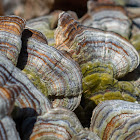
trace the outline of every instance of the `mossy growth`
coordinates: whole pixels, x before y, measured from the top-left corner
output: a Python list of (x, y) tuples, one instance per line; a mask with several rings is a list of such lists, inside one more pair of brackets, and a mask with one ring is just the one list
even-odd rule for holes
[(53, 38), (54, 38), (54, 31), (56, 30), (51, 30), (49, 29), (45, 31), (44, 34), (48, 39)]
[(122, 100), (134, 102), (136, 101), (137, 97), (136, 93), (135, 88), (131, 82), (121, 81), (116, 80), (113, 76), (113, 73), (110, 65), (104, 64), (105, 65), (96, 62), (95, 64), (94, 64), (90, 62), (88, 63), (83, 65), (82, 68), (83, 77), (85, 77), (82, 79), (83, 85), (83, 91), (84, 97), (95, 102), (97, 104), (103, 101), (108, 100), (113, 100), (117, 99)]
[(31, 81), (38, 90), (42, 92), (45, 96), (48, 96), (48, 92), (46, 83), (42, 80), (41, 80), (39, 75), (34, 71), (32, 70), (24, 69), (23, 71)]
[(113, 76), (113, 69), (111, 64), (103, 64), (100, 62), (94, 62), (94, 63), (90, 61), (91, 62), (88, 62), (80, 66), (81, 68), (82, 73), (84, 77), (90, 74), (95, 73), (108, 73), (108, 74)]
[(123, 96), (123, 100), (131, 102), (135, 102), (136, 100), (136, 98), (135, 98), (129, 94), (123, 93), (122, 96)]
[(108, 100), (113, 100), (118, 99), (123, 100), (123, 98), (120, 92), (121, 91), (116, 91), (112, 92), (114, 91), (108, 91), (110, 92), (100, 93), (99, 93), (95, 95), (90, 98), (92, 101), (93, 99), (95, 103), (98, 104), (103, 101)]
[[(83, 86), (84, 92), (84, 94), (83, 92), (85, 98), (88, 98), (93, 101), (97, 104), (98, 104), (103, 101), (108, 100), (118, 100), (116, 99), (123, 100), (133, 102), (135, 102), (139, 93), (135, 90), (135, 88), (131, 82), (121, 81), (117, 82), (119, 81), (115, 80), (114, 78), (112, 82), (110, 77), (110, 80), (105, 73), (105, 75), (102, 75), (101, 79), (99, 79), (100, 76), (98, 76), (98, 80), (97, 79), (97, 75), (96, 73), (96, 77), (92, 75), (93, 76), (89, 78), (96, 78), (93, 80), (88, 81), (88, 83), (91, 83), (85, 86)], [(97, 81), (96, 83), (92, 83), (93, 81)], [(105, 77), (105, 81), (104, 79)], [(85, 89), (86, 87), (86, 91)]]
[(125, 100), (135, 102), (137, 98), (138, 95), (139, 97), (139, 90), (138, 92), (136, 88), (131, 82), (123, 81), (119, 81), (118, 84), (120, 91), (121, 92), (124, 99)]
[(54, 33), (55, 30), (52, 30), (48, 29), (43, 32), (48, 41), (48, 45), (51, 46), (55, 46)]
[[(131, 40), (131, 42), (134, 46), (137, 51), (140, 52), (140, 34), (136, 34), (138, 35), (134, 35), (131, 39), (130, 42)], [(139, 54), (140, 56), (140, 53)]]
[(119, 81), (118, 84), (120, 91), (125, 92), (133, 93), (134, 91), (134, 87), (130, 82), (124, 81)]
[(120, 91), (110, 91), (103, 93), (99, 94), (101, 93), (95, 95), (89, 99), (93, 100), (96, 104), (98, 104), (103, 101), (108, 100), (123, 100), (131, 102), (135, 102), (136, 100), (136, 98), (135, 98), (129, 94), (125, 93), (123, 93)]
[(95, 74), (88, 75), (82, 79), (83, 85), (83, 90), (87, 97), (89, 97), (96, 92), (103, 91), (106, 89), (114, 87), (117, 82), (117, 80), (116, 80), (112, 77), (113, 76), (107, 73), (93, 73)]
[(83, 93), (85, 98), (88, 98), (93, 101), (97, 104), (103, 101), (108, 100), (116, 100), (116, 99), (128, 101), (133, 102), (135, 102), (137, 98), (137, 94), (135, 90), (135, 87), (129, 82), (123, 81), (119, 81), (119, 82), (113, 78), (108, 74), (100, 74), (96, 73), (96, 74), (89, 75), (84, 78), (83, 79), (83, 87), (84, 93)]

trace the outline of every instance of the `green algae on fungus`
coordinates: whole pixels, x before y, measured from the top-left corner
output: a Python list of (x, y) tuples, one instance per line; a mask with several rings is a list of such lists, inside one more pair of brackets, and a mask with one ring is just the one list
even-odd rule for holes
[(31, 81), (38, 90), (42, 92), (45, 96), (48, 96), (47, 84), (42, 80), (41, 79), (39, 75), (35, 72), (32, 70), (33, 71), (26, 69), (23, 70), (23, 71)]
[(106, 89), (106, 88), (114, 85), (116, 80), (113, 77), (113, 71), (111, 65), (107, 64), (102, 64), (99, 62), (94, 63), (90, 62), (89, 62), (87, 63), (86, 63), (82, 65), (81, 66), (81, 70), (84, 78), (82, 79), (83, 83), (83, 87), (84, 93), (85, 91), (88, 95), (88, 92), (91, 93), (95, 92), (99, 90), (103, 90)]
[(95, 73), (107, 73), (113, 76), (113, 69), (111, 64), (104, 64), (98, 61), (96, 62), (90, 62), (92, 61), (88, 62), (84, 64), (80, 65), (82, 73), (84, 77), (90, 74)]
[(85, 93), (86, 91), (87, 97), (89, 92), (90, 94), (101, 90), (106, 90), (104, 89), (110, 88), (114, 86), (116, 84), (117, 80), (115, 80), (112, 76), (107, 73), (93, 73), (95, 74), (87, 75), (87, 76), (83, 78), (83, 90)]
[(137, 34), (133, 36), (130, 41), (131, 41), (131, 42), (134, 46), (137, 51), (138, 51), (138, 52), (140, 56), (140, 34)]
[(49, 30), (49, 29), (45, 32), (44, 33), (44, 34), (47, 39), (49, 47), (50, 46), (55, 46), (54, 33), (55, 30)]
[(108, 100), (113, 100), (117, 99), (129, 101), (133, 102), (137, 101), (138, 93), (138, 92), (131, 82), (119, 81), (114, 78), (113, 72), (113, 68), (111, 64), (104, 64), (98, 61), (96, 61), (93, 63), (91, 61), (81, 65), (81, 69), (83, 76), (82, 83), (83, 81), (83, 90), (84, 98), (90, 98), (88, 99), (95, 102), (95, 104), (98, 104), (103, 101)]
[(87, 63), (82, 65), (81, 68), (83, 75), (83, 80), (82, 78), (83, 86), (83, 90), (84, 98), (88, 98), (93, 101), (97, 104), (103, 101), (108, 100), (113, 100), (117, 99), (129, 101), (134, 102), (136, 101), (139, 93), (136, 89), (134, 85), (130, 82), (123, 81), (119, 81), (114, 78), (113, 77), (113, 73), (112, 68), (111, 66), (106, 64), (102, 64), (98, 62), (94, 63), (89, 62)]
[(119, 81), (118, 84), (119, 89), (124, 97), (125, 97), (125, 94), (123, 93), (129, 93), (127, 94), (131, 96), (130, 97), (134, 98), (139, 100), (140, 96), (140, 90), (135, 86), (133, 82), (121, 81)]
[(120, 81), (118, 82), (119, 88), (122, 92), (126, 92), (133, 93), (134, 91), (134, 87), (130, 82), (124, 81)]
[(47, 32), (44, 32), (44, 36), (45, 35), (47, 39), (51, 39), (54, 38), (54, 31), (56, 30), (49, 30), (48, 28)]
[(135, 100), (137, 99), (133, 97), (126, 93), (122, 93), (119, 91), (113, 91), (115, 92), (111, 91), (105, 91), (105, 93), (103, 92), (104, 93), (99, 93), (96, 95), (90, 98), (90, 99), (95, 101), (96, 104), (98, 104), (103, 101), (108, 100), (123, 100), (133, 102), (137, 101)]
[(113, 78), (108, 74), (101, 74), (97, 73), (95, 74), (89, 75), (84, 78), (83, 79), (83, 88), (84, 92), (83, 92), (85, 100), (87, 98), (95, 102), (95, 104), (98, 104), (103, 101), (108, 100), (116, 100), (116, 99), (128, 101), (132, 102), (136, 102), (138, 100), (139, 96), (139, 92), (134, 86), (131, 82), (122, 81), (118, 81)]
[(104, 92), (100, 93), (97, 93), (97, 95), (93, 95), (90, 99), (92, 100), (97, 104), (98, 104), (103, 101), (108, 100), (113, 100), (118, 99), (123, 100), (121, 93), (118, 91), (116, 91), (112, 92), (114, 91), (110, 91), (106, 92), (106, 90), (104, 94)]

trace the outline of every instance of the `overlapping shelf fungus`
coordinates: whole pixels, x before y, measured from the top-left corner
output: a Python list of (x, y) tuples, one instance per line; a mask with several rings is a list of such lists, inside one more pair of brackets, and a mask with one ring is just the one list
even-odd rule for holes
[(118, 139), (121, 140), (129, 140), (136, 139), (138, 140), (140, 137), (140, 105), (135, 103), (128, 102), (120, 100), (114, 100), (110, 101), (106, 101), (101, 103), (94, 109), (93, 114), (91, 119), (91, 123), (90, 130), (98, 134), (99, 137), (104, 140), (109, 140), (107, 139), (114, 140)]
[[(12, 61), (10, 61), (0, 53), (0, 78), (0, 85), (3, 86), (9, 86), (14, 84), (18, 85), (21, 89), (20, 95), (19, 96), (16, 100), (16, 105), (18, 110), (19, 107), (19, 109), (18, 111), (16, 109), (14, 116), (25, 115), (25, 116), (30, 114), (31, 116), (36, 114), (42, 114), (47, 111), (51, 108), (51, 105), (48, 99), (40, 92), (39, 92), (29, 79), (28, 80), (27, 76), (23, 73), (10, 62)], [(20, 108), (22, 110), (20, 111)], [(23, 108), (25, 109), (22, 109)]]
[(119, 6), (109, 5), (105, 5), (99, 4), (93, 1), (88, 1), (87, 8), (88, 6), (88, 13), (84, 16), (80, 20), (82, 24), (88, 26), (101, 29), (103, 30), (116, 32), (117, 33), (121, 35), (126, 38), (129, 38), (131, 29), (132, 22), (131, 21), (127, 15), (127, 13), (123, 7)]
[(33, 19), (27, 21), (26, 27), (28, 28), (37, 30), (44, 34), (46, 37), (49, 45), (53, 46), (55, 44), (54, 37), (54, 29), (57, 23), (59, 14), (59, 13), (63, 12), (60, 10), (58, 10), (54, 12), (49, 15), (43, 16)]
[(18, 133), (16, 129), (16, 125), (12, 119), (10, 115), (13, 109), (16, 98), (19, 96), (20, 92), (20, 87), (17, 85), (12, 85), (10, 86), (5, 86), (0, 88), (0, 139), (3, 140), (11, 140), (9, 139), (16, 140), (20, 140), (19, 134)]
[[(51, 110), (49, 110), (51, 111), (41, 116), (38, 116), (35, 124), (32, 124), (33, 130), (31, 129), (32, 130), (27, 129), (29, 125), (28, 123), (23, 123), (24, 127), (24, 136), (27, 136), (22, 139), (26, 140), (28, 138), (30, 133), (32, 132), (32, 134), (30, 136), (30, 140), (37, 140), (41, 139), (52, 140), (50, 139), (56, 140), (54, 139), (61, 140), (73, 140), (78, 139), (85, 140), (92, 140), (90, 139), (96, 140), (100, 140), (100, 138), (94, 133), (90, 131), (85, 130), (82, 126), (75, 114), (71, 111), (64, 108), (55, 108)], [(35, 118), (29, 118), (30, 121), (26, 120), (26, 122), (30, 122)]]
[(19, 54), (21, 50), (22, 45), (21, 35), (25, 25), (25, 20), (24, 20), (19, 17), (13, 16), (10, 16), (6, 17), (0, 17), (0, 28), (1, 26), (0, 35), (0, 46), (1, 50), (0, 55), (0, 85), (3, 86), (7, 86), (12, 84), (16, 84), (20, 86), (21, 90), (21, 92), (19, 96), (16, 101), (17, 106), (20, 108), (29, 108), (24, 110), (20, 109), (24, 112), (24, 116), (27, 113), (31, 114), (37, 112), (37, 114), (41, 114), (44, 112), (45, 112), (51, 108), (51, 105), (47, 98), (40, 93), (31, 82), (27, 77), (26, 75), (22, 73), (19, 69), (14, 66), (13, 64), (17, 64)]
[(131, 44), (127, 40), (120, 36), (112, 32), (103, 31), (98, 29), (87, 27), (82, 25), (78, 22), (72, 18), (71, 18), (69, 14), (68, 14), (64, 12), (60, 14), (60, 15), (58, 26), (55, 33), (56, 47), (57, 49), (64, 50), (68, 51), (71, 55), (73, 59), (79, 63), (80, 65), (84, 65), (84, 63), (91, 62), (93, 63), (94, 61), (97, 62), (97, 61), (102, 64), (109, 64), (111, 68), (109, 69), (113, 69), (113, 74), (116, 78), (124, 76), (127, 73), (134, 70), (138, 65), (139, 63), (139, 57), (137, 52)]
[[(53, 46), (55, 45), (54, 34), (55, 29), (57, 25), (59, 14), (63, 11), (61, 10), (57, 10), (48, 15), (39, 17), (37, 18), (31, 19), (27, 21), (26, 27), (32, 29), (39, 31), (44, 34), (47, 39), (48, 43), (49, 46)], [(78, 19), (78, 18), (75, 12), (71, 11), (67, 11), (73, 18)]]
[[(129, 18), (125, 12), (123, 7), (117, 6), (107, 5), (109, 3), (114, 4), (114, 0), (101, 1), (101, 0), (94, 2), (90, 0), (88, 3), (88, 13), (80, 19), (81, 23), (77, 21), (77, 16), (73, 11), (66, 12), (56, 11), (48, 15), (29, 20), (26, 25), (26, 20), (16, 16), (4, 16), (0, 17), (0, 139), (5, 140), (58, 140), (109, 140), (140, 139), (140, 81), (139, 68), (138, 66), (140, 62), (138, 53), (131, 43), (127, 40), (132, 30), (132, 35), (130, 41), (135, 44), (134, 36), (140, 33), (138, 28), (130, 29), (131, 24), (139, 25), (139, 20)], [(136, 76), (135, 81), (125, 79), (134, 74)], [(106, 7), (101, 5), (96, 3), (106, 3)], [(55, 30), (56, 25), (58, 21), (58, 26)]]
[(44, 35), (39, 32), (35, 30), (27, 29), (25, 29), (23, 33), (22, 39), (23, 45), (18, 64), (17, 66), (22, 69), (24, 73), (26, 73), (29, 78), (40, 91), (47, 96), (49, 96), (49, 99), (52, 101), (53, 107), (59, 106), (63, 106), (73, 110), (79, 105), (81, 99), (82, 87), (82, 76), (80, 70), (80, 69), (77, 63), (69, 57), (65, 55), (58, 50), (53, 47), (47, 45), (47, 41)]
[[(20, 136), (22, 136), (22, 123), (30, 117), (34, 117), (45, 114), (50, 110), (53, 109), (51, 104), (47, 97), (40, 92), (42, 86), (44, 89), (41, 91), (51, 97), (53, 105), (53, 107), (58, 106), (64, 106), (72, 110), (73, 110), (79, 105), (81, 98), (82, 86), (80, 69), (77, 63), (68, 56), (62, 53), (54, 48), (47, 45), (47, 40), (43, 34), (38, 31), (29, 29), (24, 29), (25, 22), (22, 18), (11, 16), (6, 17), (1, 17), (0, 28), (1, 26), (0, 35), (0, 43), (1, 41), (0, 47), (6, 51), (0, 51), (0, 86), (1, 84), (0, 93), (1, 100), (0, 107), (1, 112), (0, 116), (2, 116), (1, 124), (4, 128), (1, 127), (0, 133), (2, 133), (2, 137), (4, 140), (9, 139), (10, 133), (12, 137), (16, 137), (13, 139), (20, 139), (13, 122), (9, 117), (12, 112), (12, 116), (16, 123), (16, 126), (20, 132)], [(16, 50), (13, 51), (15, 55), (10, 55), (10, 50)], [(19, 69), (17, 67), (23, 69), (23, 72)], [(31, 80), (31, 81), (26, 77), (28, 76)], [(15, 97), (19, 94), (18, 98)], [(15, 104), (13, 103), (16, 98)], [(20, 37), (22, 33), (22, 38)], [(13, 56), (9, 58), (8, 56)], [(24, 74), (26, 72), (27, 76)], [(55, 101), (55, 96), (57, 97)], [(13, 108), (14, 105), (14, 110), (12, 111)], [(8, 130), (11, 129), (11, 132)]]
[(22, 19), (22, 18), (14, 16), (5, 16), (0, 17), (0, 51), (4, 53), (6, 56), (8, 58), (16, 65), (19, 53), (20, 53), (21, 47), (21, 35), (25, 25), (25, 20)]
[[(1, 17), (1, 23), (0, 21), (1, 28), (0, 32), (1, 36), (0, 36), (2, 52), (15, 64), (17, 63), (17, 67), (23, 69), (23, 72), (27, 74), (27, 76), (31, 79), (33, 83), (41, 92), (47, 96), (49, 96), (51, 101), (53, 102), (53, 107), (60, 106), (64, 106), (69, 108), (73, 110), (79, 105), (81, 98), (82, 87), (81, 74), (79, 66), (71, 58), (64, 55), (53, 47), (48, 46), (46, 37), (40, 32), (35, 30), (28, 29), (24, 29), (25, 23), (25, 21), (18, 17), (10, 16), (8, 17)], [(20, 77), (19, 77), (15, 74), (20, 80), (21, 81)], [(21, 39), (21, 35), (22, 33), (22, 37)], [(26, 81), (25, 79), (24, 84)], [(22, 42), (22, 47), (21, 45)]]
[(124, 38), (119, 35), (112, 32), (104, 31), (90, 27), (84, 26), (75, 20), (67, 13), (63, 12), (60, 16), (58, 23), (58, 26), (55, 32), (56, 48), (60, 50), (64, 50), (68, 52), (71, 56), (80, 66), (82, 71), (83, 77), (82, 82), (83, 80), (83, 85), (84, 95), (96, 103), (98, 103), (103, 100), (110, 99), (121, 99), (130, 101), (134, 101), (139, 100), (139, 89), (135, 88), (134, 83), (126, 82), (119, 82), (114, 78), (119, 78), (134, 70), (139, 64), (139, 57), (138, 53), (132, 45)]

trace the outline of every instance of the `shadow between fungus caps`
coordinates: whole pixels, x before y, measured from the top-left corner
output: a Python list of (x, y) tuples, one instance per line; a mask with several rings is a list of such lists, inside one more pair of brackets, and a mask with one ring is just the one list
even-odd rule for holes
[[(16, 128), (19, 133), (21, 139), (26, 137), (27, 138), (28, 136), (28, 139), (31, 134), (35, 123), (37, 119), (38, 113), (32, 108), (26, 107), (28, 108), (20, 108), (17, 106), (15, 106), (13, 110), (11, 115), (13, 119), (16, 124)], [(26, 116), (26, 112), (31, 112), (31, 115), (28, 114), (28, 116)], [(24, 131), (26, 131), (27, 137), (25, 136), (24, 135)], [(28, 125), (28, 127), (25, 126)], [(28, 120), (30, 121), (25, 121)], [(25, 127), (26, 129), (23, 128)]]
[(18, 60), (17, 65), (16, 67), (21, 68), (19, 69), (23, 70), (27, 63), (28, 56), (27, 47), (28, 38), (32, 37), (33, 33), (29, 30), (28, 29), (24, 29), (24, 31), (22, 33), (22, 37), (21, 38), (22, 42), (22, 46), (19, 56)]

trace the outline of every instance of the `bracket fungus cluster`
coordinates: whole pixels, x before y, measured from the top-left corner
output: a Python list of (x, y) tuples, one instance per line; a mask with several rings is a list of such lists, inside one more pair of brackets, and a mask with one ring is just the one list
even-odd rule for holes
[[(139, 89), (135, 88), (132, 83), (126, 82), (122, 83), (117, 81), (116, 78), (119, 78), (136, 69), (139, 64), (139, 57), (138, 53), (132, 45), (126, 39), (119, 35), (112, 32), (103, 31), (98, 29), (93, 28), (82, 25), (78, 22), (72, 18), (66, 13), (61, 13), (58, 23), (58, 26), (55, 32), (56, 46), (57, 49), (68, 51), (71, 56), (80, 66), (83, 76), (83, 88), (86, 96), (91, 99), (98, 103), (102, 100), (106, 100), (108, 95), (108, 99), (112, 98), (113, 99), (117, 99), (121, 98), (129, 101), (133, 101), (136, 99), (131, 99), (131, 93), (133, 98), (139, 99)], [(125, 94), (121, 95), (122, 91)], [(125, 93), (126, 90), (126, 95)]]
[(126, 38), (128, 38), (130, 36), (131, 28), (132, 23), (129, 17), (128, 17), (126, 12), (124, 8), (120, 6), (106, 5), (99, 4), (93, 1), (88, 1), (87, 8), (88, 6), (88, 13), (82, 17), (81, 22), (83, 25), (100, 29), (108, 31), (112, 31), (121, 35)]
[[(138, 73), (138, 67), (140, 62), (139, 55), (137, 51), (128, 39), (131, 31), (130, 27), (133, 23), (124, 11), (123, 7), (116, 6), (114, 9), (109, 5), (95, 6), (92, 1), (88, 1), (88, 13), (78, 21), (77, 16), (72, 12), (65, 12), (57, 11), (48, 16), (41, 17), (27, 21), (17, 16), (1, 16), (0, 19), (0, 139), (7, 140), (56, 140), (91, 140), (140, 139), (140, 77)], [(128, 73), (138, 74), (137, 80), (125, 80)], [(119, 33), (120, 26), (124, 27)], [(57, 29), (55, 27), (58, 21)]]
[[(133, 103), (119, 100), (114, 100), (110, 101), (106, 101), (97, 106), (93, 112), (91, 120), (91, 125), (90, 127), (91, 131), (95, 132), (99, 135), (101, 139), (105, 140), (110, 139), (132, 139), (139, 139), (140, 137), (140, 105), (138, 104)], [(103, 121), (107, 123), (102, 123)], [(102, 109), (103, 108), (105, 109)]]

